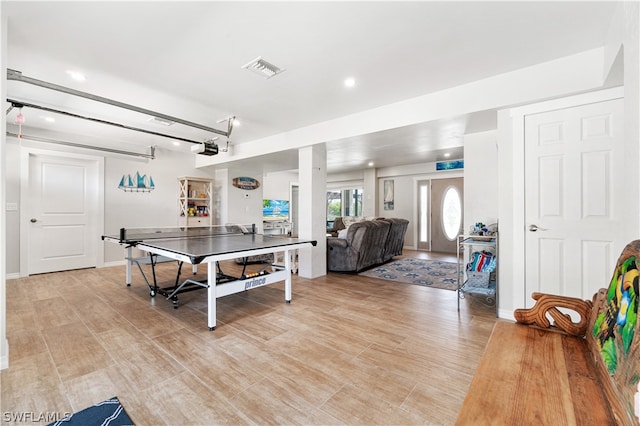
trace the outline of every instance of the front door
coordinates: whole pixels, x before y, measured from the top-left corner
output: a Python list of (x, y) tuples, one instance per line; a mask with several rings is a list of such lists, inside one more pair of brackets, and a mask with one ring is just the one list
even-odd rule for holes
[(624, 153), (623, 148), (623, 99), (616, 99), (525, 116), (525, 163), (526, 283), (525, 292), (527, 296), (536, 291), (588, 299), (600, 288), (607, 286), (619, 248), (624, 246), (624, 231), (616, 228), (616, 217), (620, 217), (626, 196), (637, 197), (637, 193), (625, 195), (623, 176)]
[(29, 153), (29, 180), (27, 197), (23, 202), (26, 208), (28, 224), (28, 274), (34, 274), (97, 266), (97, 247), (99, 240), (97, 229), (98, 207), (99, 182), (98, 175), (99, 168), (97, 160), (91, 160), (33, 153)]
[(459, 178), (437, 179), (431, 180), (431, 207), (432, 211), (431, 238), (431, 251), (445, 253), (456, 253), (456, 243), (458, 234), (462, 233), (463, 221), (463, 178)]

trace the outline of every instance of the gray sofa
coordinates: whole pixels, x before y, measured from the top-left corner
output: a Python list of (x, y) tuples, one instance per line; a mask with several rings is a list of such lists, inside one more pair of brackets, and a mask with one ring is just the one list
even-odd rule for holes
[(409, 221), (401, 218), (386, 218), (384, 219), (367, 220), (351, 224), (347, 229), (346, 238), (327, 237), (327, 270), (335, 272), (359, 272), (370, 267), (384, 263), (401, 254), (405, 235)]

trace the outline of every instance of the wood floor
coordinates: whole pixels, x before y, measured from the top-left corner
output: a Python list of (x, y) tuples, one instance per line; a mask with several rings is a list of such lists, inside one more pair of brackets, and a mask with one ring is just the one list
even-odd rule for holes
[[(179, 310), (159, 296), (152, 300), (140, 275), (136, 270), (132, 287), (124, 286), (124, 266), (46, 274), (7, 281), (7, 330), (10, 352), (10, 368), (1, 372), (3, 425), (23, 412), (34, 418), (76, 411), (116, 395), (137, 425), (290, 424), (317, 425), (430, 424), (453, 425), (495, 320), (495, 310), (471, 298), (463, 299), (458, 314), (455, 292), (343, 274), (331, 274), (311, 281), (294, 275), (292, 304), (285, 304), (282, 282), (218, 299), (218, 326), (214, 332), (208, 331), (206, 317), (206, 292), (200, 291), (180, 295)], [(160, 280), (172, 281), (175, 263), (160, 264)], [(404, 257), (441, 257), (425, 253), (405, 252)], [(206, 277), (206, 268), (201, 266), (197, 276)], [(225, 273), (237, 266), (224, 263)]]

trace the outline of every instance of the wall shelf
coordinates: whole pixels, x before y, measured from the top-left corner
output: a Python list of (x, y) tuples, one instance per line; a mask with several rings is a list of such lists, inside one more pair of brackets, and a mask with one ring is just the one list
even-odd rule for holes
[(212, 226), (212, 218), (212, 194), (213, 180), (207, 178), (185, 177), (179, 177), (178, 212), (178, 226), (185, 227)]

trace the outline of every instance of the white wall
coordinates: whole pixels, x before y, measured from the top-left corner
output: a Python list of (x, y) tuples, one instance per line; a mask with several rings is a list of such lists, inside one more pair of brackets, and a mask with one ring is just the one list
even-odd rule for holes
[(254, 170), (250, 168), (233, 167), (228, 169), (227, 194), (227, 202), (222, 204), (222, 209), (227, 208), (227, 222), (221, 223), (234, 223), (246, 225), (250, 225), (255, 224), (259, 233), (263, 233), (262, 218), (263, 182), (256, 190), (245, 190), (237, 188), (232, 185), (232, 179), (239, 177), (250, 177), (261, 181), (263, 174), (257, 175)]
[(481, 222), (488, 225), (498, 222), (498, 163), (497, 140), (497, 131), (489, 131), (479, 133), (464, 135), (464, 232), (469, 232), (474, 223)]
[[(178, 202), (179, 186), (178, 177), (182, 176), (203, 177), (214, 178), (202, 170), (194, 169), (194, 155), (189, 153), (181, 153), (157, 149), (155, 160), (137, 159), (135, 157), (111, 156), (105, 158), (105, 234), (117, 235), (119, 228), (158, 227), (174, 227), (178, 225)], [(149, 193), (135, 192), (127, 192), (117, 188), (123, 174), (129, 174), (133, 176), (136, 172), (153, 178), (155, 185), (155, 189)], [(123, 262), (123, 249), (115, 244), (105, 243), (105, 262)]]
[(5, 251), (6, 255), (6, 269), (8, 278), (18, 278), (20, 265), (20, 195), (20, 147), (17, 143), (13, 143), (6, 137), (5, 149), (5, 156), (8, 160), (5, 165), (5, 170), (6, 184), (4, 193), (5, 193), (5, 203), (17, 204), (18, 208), (14, 211), (6, 211), (6, 239), (10, 244), (11, 249)]
[(266, 199), (290, 200), (290, 188), (291, 184), (296, 184), (298, 181), (298, 172), (288, 171), (282, 172), (274, 172), (263, 175), (263, 198)]

